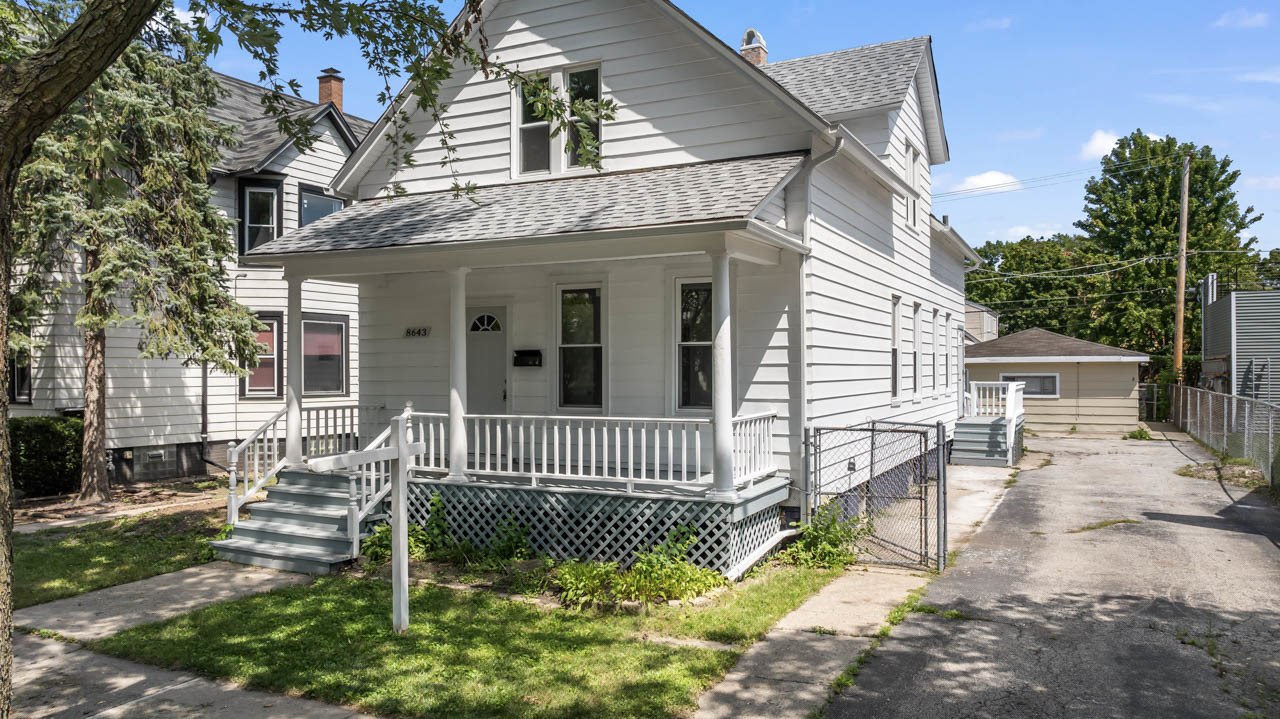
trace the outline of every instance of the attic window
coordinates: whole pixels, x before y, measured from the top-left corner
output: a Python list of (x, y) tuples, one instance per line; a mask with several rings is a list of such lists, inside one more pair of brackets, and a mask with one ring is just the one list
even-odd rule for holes
[[(513, 128), (512, 176), (537, 175), (546, 173), (555, 174), (582, 167), (584, 163), (578, 149), (583, 127), (587, 128), (599, 144), (601, 140), (601, 124), (598, 118), (589, 118), (570, 114), (567, 132), (553, 134), (551, 124), (539, 116), (534, 93), (523, 85), (517, 92), (515, 100), (516, 121)], [(551, 72), (536, 81), (570, 103), (600, 100), (603, 92), (600, 67), (578, 67)]]
[(278, 187), (246, 187), (244, 199), (244, 213), (246, 240), (244, 249), (247, 251), (272, 240), (278, 235)]
[[(520, 91), (521, 106), (519, 132), (520, 160), (520, 173), (550, 172), (551, 144), (550, 123), (539, 117), (535, 109), (535, 103), (523, 86)], [(545, 85), (545, 79), (538, 82)]]
[[(567, 89), (571, 104), (581, 101), (598, 101), (600, 97), (600, 80), (598, 68), (591, 68), (567, 73)], [(584, 125), (589, 128), (592, 136), (598, 142), (600, 138), (600, 132), (601, 126), (599, 120), (587, 121), (575, 115), (571, 118), (570, 135), (573, 147), (569, 154), (569, 167), (577, 167), (581, 165), (578, 149), (581, 136), (579, 125)]]

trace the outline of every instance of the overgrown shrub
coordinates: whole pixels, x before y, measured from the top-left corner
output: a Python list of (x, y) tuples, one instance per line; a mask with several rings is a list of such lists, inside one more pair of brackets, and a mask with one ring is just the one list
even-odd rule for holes
[(565, 604), (579, 607), (591, 604), (603, 603), (612, 600), (614, 584), (619, 575), (619, 569), (617, 563), (585, 562), (576, 559), (560, 564), (555, 571), (555, 582), (560, 588), (560, 597)]
[(493, 558), (499, 560), (524, 560), (532, 557), (532, 552), (529, 541), (527, 528), (520, 524), (513, 514), (509, 514), (500, 522), (489, 544), (489, 555)]
[(856, 543), (871, 532), (871, 523), (856, 516), (845, 517), (839, 502), (828, 502), (817, 509), (806, 524), (794, 524), (798, 529), (796, 540), (778, 554), (779, 561), (799, 566), (821, 568), (835, 568), (855, 563), (857, 556)]
[(615, 593), (619, 599), (648, 602), (654, 600), (685, 599), (698, 596), (717, 586), (725, 583), (724, 578), (715, 571), (696, 566), (688, 560), (688, 550), (697, 539), (690, 527), (681, 527), (672, 531), (665, 540), (648, 551), (636, 555), (636, 561), (628, 571), (620, 575), (615, 583)]
[(36, 497), (63, 494), (79, 491), (81, 477), (81, 456), (83, 436), (83, 421), (77, 418), (63, 417), (23, 417), (9, 419), (14, 489), (19, 497)]
[[(392, 555), (392, 527), (388, 524), (378, 524), (368, 538), (364, 539), (361, 545), (361, 553), (367, 557), (373, 564), (381, 564), (390, 560)], [(435, 549), (431, 536), (425, 528), (411, 523), (408, 527), (408, 547), (410, 559), (425, 560), (432, 554)]]

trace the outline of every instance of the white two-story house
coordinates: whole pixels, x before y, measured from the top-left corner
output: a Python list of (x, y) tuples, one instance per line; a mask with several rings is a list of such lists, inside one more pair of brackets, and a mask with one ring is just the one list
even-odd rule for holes
[[(342, 78), (332, 69), (319, 76), (319, 102), (286, 97), (290, 112), (311, 117), (317, 141), (307, 153), (298, 152), (293, 138), (283, 135), (261, 105), (265, 89), (226, 75), (217, 75), (225, 93), (209, 115), (235, 128), (239, 145), (224, 149), (213, 178), (216, 201), (228, 217), (237, 219), (238, 257), (227, 259), (234, 297), (255, 312), (268, 328), (258, 337), (265, 347), (257, 368), (245, 379), (172, 360), (139, 360), (136, 329), (129, 326), (107, 330), (107, 439), (115, 483), (211, 473), (226, 462), (227, 445), (248, 435), (267, 418), (284, 410), (287, 287), (279, 268), (246, 261), (244, 253), (336, 211), (348, 203), (327, 188), (373, 123), (342, 113)], [(330, 407), (329, 414), (355, 413), (358, 400), (358, 302), (356, 285), (320, 280), (306, 283), (302, 296), (302, 403)], [(13, 416), (79, 414), (84, 408), (83, 335), (74, 322), (82, 301), (75, 267), (52, 317), (34, 333), (40, 342), (28, 366), (11, 363), (10, 410)]]
[[(319, 571), (355, 552), (353, 534), (366, 518), (378, 515), (390, 490), (384, 459), (411, 446), (410, 519), (421, 522), (430, 496), (444, 497), (454, 533), (483, 544), (503, 520), (527, 526), (537, 551), (624, 561), (680, 524), (696, 526), (694, 560), (733, 575), (782, 536), (781, 506), (799, 501), (806, 426), (842, 426), (880, 418), (952, 426), (960, 408), (965, 264), (979, 260), (952, 227), (930, 215), (930, 168), (949, 160), (930, 39), (922, 37), (771, 63), (762, 33), (748, 29), (739, 48), (728, 46), (667, 0), (584, 0), (547, 7), (532, 0), (486, 2), (483, 28), (496, 58), (542, 77), (570, 97), (611, 98), (619, 107), (616, 118), (600, 126), (604, 171), (581, 168), (563, 141), (525, 107), (521, 90), (461, 67), (441, 89), (459, 153), (455, 176), (440, 165), (440, 131), (425, 114), (407, 106), (417, 143), (413, 166), (396, 166), (381, 128), (399, 108), (391, 107), (336, 175), (330, 189), (353, 205), (249, 251), (247, 260), (281, 267), (292, 294), (319, 280), (358, 286), (361, 403), (389, 408), (381, 417), (364, 412), (358, 434), (368, 451), (344, 458), (318, 456), (303, 407), (262, 428), (261, 436), (286, 435), (286, 451), (263, 473), (243, 465), (243, 457), (271, 452), (250, 440), (236, 452), (242, 482), (230, 514), (271, 475), (282, 480), (221, 548), (232, 559)], [(454, 179), (479, 186), (472, 198), (454, 198)], [(306, 393), (290, 383), (286, 398)]]

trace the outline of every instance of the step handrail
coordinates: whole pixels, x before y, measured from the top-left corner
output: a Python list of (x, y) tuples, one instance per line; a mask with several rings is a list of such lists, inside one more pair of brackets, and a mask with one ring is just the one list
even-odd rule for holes
[[(285, 415), (288, 409), (283, 407), (240, 442), (231, 442), (228, 451), (228, 470), (229, 480), (227, 502), (227, 524), (234, 526), (238, 523), (238, 515), (240, 508), (286, 465), (285, 458), (279, 456), (279, 442), (278, 423)], [(249, 480), (249, 467), (246, 463), (244, 474), (245, 490), (242, 496), (238, 492), (237, 470), (244, 455), (252, 455), (254, 465), (259, 467), (258, 477), (251, 484)], [(268, 462), (272, 457), (276, 460), (266, 472), (260, 470), (262, 453), (267, 454)], [(269, 430), (273, 432), (270, 438), (264, 437)], [(271, 444), (266, 444), (262, 439), (268, 439)]]

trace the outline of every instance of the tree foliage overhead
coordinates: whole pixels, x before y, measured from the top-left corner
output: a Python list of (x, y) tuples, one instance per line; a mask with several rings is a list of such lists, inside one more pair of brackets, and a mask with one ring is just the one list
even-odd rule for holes
[(1003, 333), (1036, 327), (1161, 357), (1173, 355), (1182, 158), (1191, 155), (1185, 350), (1194, 353), (1199, 347), (1199, 303), (1194, 301), (1195, 283), (1209, 273), (1248, 282), (1258, 281), (1261, 258), (1253, 249), (1257, 239), (1245, 234), (1262, 217), (1251, 207), (1240, 207), (1233, 185), (1240, 178), (1229, 157), (1217, 158), (1210, 147), (1178, 142), (1173, 136), (1153, 140), (1139, 129), (1118, 141), (1112, 152), (1101, 161), (1101, 173), (1086, 182), (1084, 218), (1076, 223), (1079, 234), (988, 243), (976, 250), (988, 263), (970, 275), (967, 287), (968, 298), (1000, 312)]

